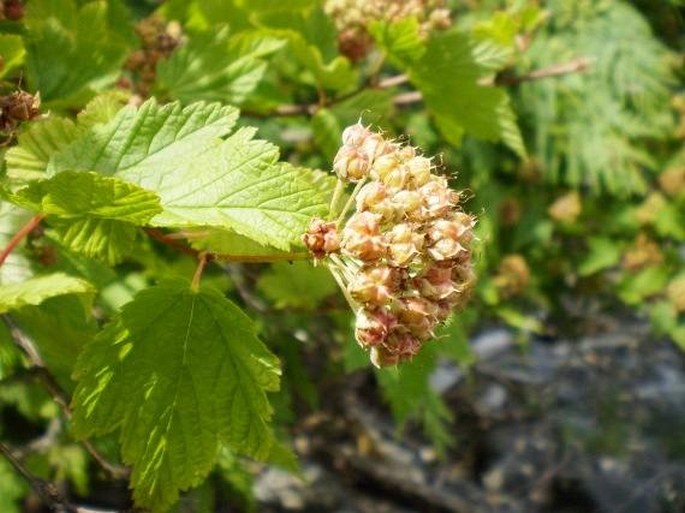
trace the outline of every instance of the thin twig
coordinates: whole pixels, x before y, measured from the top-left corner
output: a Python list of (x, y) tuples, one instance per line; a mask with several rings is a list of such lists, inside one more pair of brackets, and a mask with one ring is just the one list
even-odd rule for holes
[(211, 259), (211, 254), (205, 252), (201, 252), (198, 256), (198, 262), (191, 284), (191, 289), (196, 292), (199, 291), (200, 283), (202, 275), (207, 264)]
[(509, 86), (518, 84), (524, 82), (534, 81), (554, 77), (583, 72), (587, 70), (591, 65), (591, 60), (585, 57), (581, 57), (565, 63), (557, 64), (535, 70), (523, 75), (498, 75), (483, 85), (500, 85)]
[(18, 230), (9, 241), (5, 248), (0, 253), (0, 266), (4, 263), (7, 258), (23, 239), (27, 235), (37, 226), (38, 226), (44, 217), (43, 213), (33, 216), (19, 231)]
[(9, 447), (0, 441), (0, 452), (16, 471), (21, 475), (40, 498), (44, 504), (50, 507), (50, 509), (57, 513), (78, 513), (77, 508), (69, 503), (53, 483), (40, 479), (32, 475), (17, 457)]
[[(69, 396), (46, 367), (33, 341), (24, 333), (13, 319), (7, 314), (1, 314), (2, 319), (8, 328), (13, 341), (27, 357), (35, 373), (39, 378), (50, 395), (59, 406), (67, 419), (72, 418), (72, 413)], [(129, 473), (128, 469), (111, 463), (95, 448), (89, 440), (85, 439), (79, 441), (102, 469), (114, 479), (121, 479), (127, 477)]]

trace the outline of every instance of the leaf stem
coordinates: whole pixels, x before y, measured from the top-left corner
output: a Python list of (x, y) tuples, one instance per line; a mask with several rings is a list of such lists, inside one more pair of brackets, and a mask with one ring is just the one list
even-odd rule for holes
[(205, 251), (199, 253), (198, 258), (198, 264), (193, 277), (191, 284), (191, 288), (194, 292), (198, 292), (202, 275), (207, 263), (212, 259), (212, 255)]
[(12, 252), (19, 244), (32, 230), (38, 226), (45, 216), (42, 214), (37, 214), (30, 219), (21, 229), (17, 231), (9, 241), (6, 247), (0, 253), (0, 267)]
[(361, 180), (361, 181), (357, 183), (351, 195), (342, 210), (336, 221), (338, 227), (340, 226), (352, 204), (353, 204), (358, 193), (361, 189), (365, 182), (365, 180)]
[(200, 252), (193, 248), (180, 243), (172, 236), (164, 233), (157, 228), (147, 227), (144, 230), (150, 237), (182, 253), (191, 256), (197, 257)]
[(335, 218), (337, 214), (338, 209), (338, 205), (343, 194), (345, 189), (345, 182), (338, 177), (336, 184), (332, 197), (329, 209), (330, 218)]

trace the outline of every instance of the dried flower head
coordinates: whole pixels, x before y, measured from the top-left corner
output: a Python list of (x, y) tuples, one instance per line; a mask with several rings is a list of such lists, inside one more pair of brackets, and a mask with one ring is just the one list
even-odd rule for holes
[(464, 305), (475, 281), (471, 260), (471, 248), (475, 219), (459, 209), (460, 194), (450, 188), (446, 179), (433, 173), (432, 159), (417, 154), (415, 148), (388, 140), (358, 123), (343, 131), (342, 145), (333, 165), (341, 186), (345, 183), (358, 184), (347, 206), (357, 208), (348, 219), (344, 208), (337, 221), (313, 220), (303, 240), (314, 257), (328, 266), (338, 281), (356, 315), (355, 335), (359, 344), (370, 351), (371, 360), (376, 366), (393, 365), (413, 357), (427, 340), (431, 339), (438, 324), (446, 320), (453, 310)]

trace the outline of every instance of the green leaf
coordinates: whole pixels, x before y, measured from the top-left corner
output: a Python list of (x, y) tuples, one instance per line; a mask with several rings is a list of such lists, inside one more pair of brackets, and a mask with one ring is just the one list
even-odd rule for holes
[(152, 98), (139, 108), (125, 107), (108, 123), (103, 126), (97, 126), (85, 133), (51, 160), (48, 171), (52, 174), (66, 170), (96, 171), (108, 175), (119, 173), (136, 174), (135, 184), (142, 181), (146, 175), (153, 175), (157, 182), (164, 173), (154, 173), (159, 168), (165, 169), (179, 159), (190, 160), (218, 143), (217, 138), (229, 135), (239, 115), (237, 109), (216, 104), (196, 103), (185, 108), (177, 103), (160, 106)]
[(421, 92), (428, 108), (434, 117), (437, 125), (447, 140), (453, 144), (460, 145), (463, 135), (467, 133), (477, 138), (494, 141), (502, 141), (521, 157), (526, 156), (520, 133), (506, 93), (503, 89), (479, 84), (479, 80), (484, 76), (484, 70), (477, 62), (473, 54), (471, 42), (467, 36), (458, 32), (452, 31), (436, 35), (429, 39), (425, 54), (418, 61), (407, 66), (412, 81)]
[(25, 189), (19, 192), (17, 196), (36, 203), (37, 208), (44, 214), (70, 218), (91, 218), (119, 220), (138, 225), (144, 225), (157, 214), (162, 211), (158, 197), (153, 193), (135, 185), (113, 177), (102, 176), (92, 172), (83, 172), (65, 171), (48, 180), (33, 183)]
[(527, 53), (533, 69), (540, 69), (581, 58), (588, 59), (590, 66), (586, 73), (571, 74), (554, 79), (523, 83), (520, 88), (521, 119), (527, 119), (532, 130), (531, 146), (547, 177), (551, 180), (623, 196), (646, 191), (645, 170), (657, 170), (661, 166), (654, 157), (652, 140), (666, 136), (673, 130), (673, 118), (665, 108), (672, 94), (673, 74), (671, 60), (674, 56), (652, 33), (648, 21), (628, 2), (571, 4), (562, 0), (553, 0), (548, 6), (555, 14), (555, 22), (536, 35)]
[(77, 129), (73, 122), (69, 119), (57, 117), (49, 117), (49, 118), (32, 122), (29, 128), (18, 137), (18, 144), (8, 150), (5, 156), (7, 168), (7, 175), (11, 182), (19, 184), (24, 184), (34, 180), (46, 178), (46, 173), (49, 161), (52, 156), (67, 147), (77, 135)]
[(579, 266), (578, 271), (581, 276), (587, 276), (615, 265), (620, 261), (622, 255), (621, 246), (614, 240), (602, 237), (594, 237), (589, 239), (588, 244), (588, 254), (581, 262)]
[(2, 59), (2, 66), (0, 69), (0, 78), (4, 77), (11, 71), (23, 64), (26, 53), (23, 42), (20, 36), (11, 34), (0, 34), (0, 56)]
[(91, 128), (97, 125), (109, 122), (125, 105), (129, 96), (121, 90), (113, 90), (101, 94), (92, 99), (78, 115), (78, 130), (83, 131)]
[(26, 64), (27, 79), (32, 89), (40, 91), (42, 100), (49, 106), (63, 108), (82, 105), (92, 95), (115, 81), (126, 56), (132, 37), (131, 30), (121, 6), (117, 0), (88, 2), (79, 7), (74, 0), (32, 0), (27, 6), (24, 20), (27, 30), (25, 41), (27, 51)]
[(72, 169), (95, 170), (134, 183), (159, 195), (164, 211), (150, 220), (153, 225), (179, 228), (212, 227), (237, 233), (261, 244), (267, 244), (286, 251), (293, 245), (301, 245), (300, 238), (312, 217), (326, 215), (332, 184), (315, 171), (277, 162), (279, 150), (270, 143), (253, 139), (254, 130), (249, 128), (240, 129), (225, 140), (218, 138), (228, 135), (235, 122), (236, 109), (196, 103), (183, 109), (176, 103), (160, 107), (151, 99), (138, 110), (124, 109), (108, 124), (94, 129), (55, 157), (51, 163), (53, 171)]
[[(241, 129), (211, 154), (206, 154), (195, 163), (205, 171), (200, 177), (190, 168), (178, 169), (177, 174), (168, 175), (167, 188), (159, 190), (165, 211), (151, 221), (156, 225), (175, 227), (201, 225), (212, 226), (234, 231), (261, 244), (267, 244), (286, 251), (293, 246), (301, 246), (300, 240), (313, 216), (324, 216), (328, 208), (329, 195), (319, 192), (313, 183), (311, 170), (299, 168), (284, 163), (276, 164), (277, 148), (263, 141), (252, 140), (253, 130)], [(188, 184), (192, 174), (195, 178), (194, 189), (188, 191)]]
[(74, 252), (90, 258), (95, 258), (108, 264), (113, 265), (121, 261), (133, 250), (138, 231), (137, 227), (130, 223), (116, 220), (88, 217), (70, 220), (58, 219), (51, 219), (50, 222), (54, 229), (56, 239), (65, 247)]
[(419, 23), (417, 18), (413, 17), (408, 17), (393, 22), (383, 21), (375, 21), (370, 24), (369, 31), (374, 38), (378, 47), (387, 53), (392, 62), (405, 63), (410, 63), (418, 60), (425, 53), (426, 45), (421, 36), (419, 30)]
[(297, 80), (326, 90), (339, 91), (348, 90), (356, 85), (358, 78), (358, 71), (347, 58), (340, 56), (337, 52), (335, 36), (336, 32), (331, 20), (319, 9), (313, 9), (309, 15), (298, 12), (276, 12), (269, 15), (260, 15), (259, 20), (263, 26), (270, 28), (269, 33), (277, 37), (287, 39), (289, 47), (289, 55), (306, 70), (308, 74), (297, 74)]
[(266, 58), (278, 50), (285, 44), (285, 40), (269, 37), (260, 31), (242, 32), (230, 37), (228, 27), (213, 28), (210, 32), (192, 35), (187, 43), (176, 51), (167, 59), (161, 61), (157, 68), (157, 83), (159, 88), (173, 98), (188, 103), (201, 100), (222, 102), (239, 105), (254, 91), (264, 76), (267, 66)]
[(21, 283), (16, 283), (0, 285), (0, 313), (20, 308), (27, 305), (37, 305), (49, 298), (67, 294), (80, 294), (93, 292), (92, 286), (86, 281), (59, 273), (46, 276), (31, 278)]
[(131, 249), (137, 233), (136, 226), (146, 225), (154, 216), (162, 211), (159, 198), (156, 194), (114, 177), (108, 177), (89, 172), (65, 171), (48, 180), (34, 183), (17, 193), (16, 198), (25, 205), (32, 206), (49, 217), (49, 222), (57, 229), (57, 237), (63, 245), (74, 251), (90, 257), (96, 257), (113, 264), (121, 260)]
[(136, 503), (155, 512), (165, 511), (178, 499), (179, 491), (199, 484), (214, 467), (220, 445), (225, 445), (236, 452), (261, 459), (270, 456), (273, 439), (269, 426), (271, 411), (266, 392), (277, 390), (279, 385), (278, 359), (256, 338), (254, 323), (216, 289), (206, 288), (194, 293), (185, 282), (168, 281), (139, 293), (132, 302), (122, 308), (121, 316), (112, 323), (87, 347), (79, 358), (75, 375), (79, 382), (74, 397), (74, 430), (78, 437), (86, 437), (120, 430), (122, 459), (133, 466), (131, 478)]
[(258, 289), (278, 308), (285, 308), (292, 307), (308, 309), (314, 309), (325, 298), (337, 292), (337, 286), (330, 273), (324, 266), (315, 267), (308, 262), (279, 263), (273, 264), (271, 268), (260, 276), (257, 285)]

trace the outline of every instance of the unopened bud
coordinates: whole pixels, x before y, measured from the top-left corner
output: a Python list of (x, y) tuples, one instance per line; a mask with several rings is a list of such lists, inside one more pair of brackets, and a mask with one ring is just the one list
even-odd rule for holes
[(381, 216), (370, 212), (358, 212), (351, 217), (348, 221), (342, 232), (342, 251), (346, 254), (360, 259), (364, 261), (374, 261), (383, 257), (386, 251), (386, 246), (385, 241), (380, 231), (380, 226)]
[(396, 269), (386, 266), (381, 267), (371, 267), (362, 269), (349, 284), (347, 288), (351, 296), (357, 301), (363, 304), (383, 305), (391, 302), (397, 293), (400, 277)]

